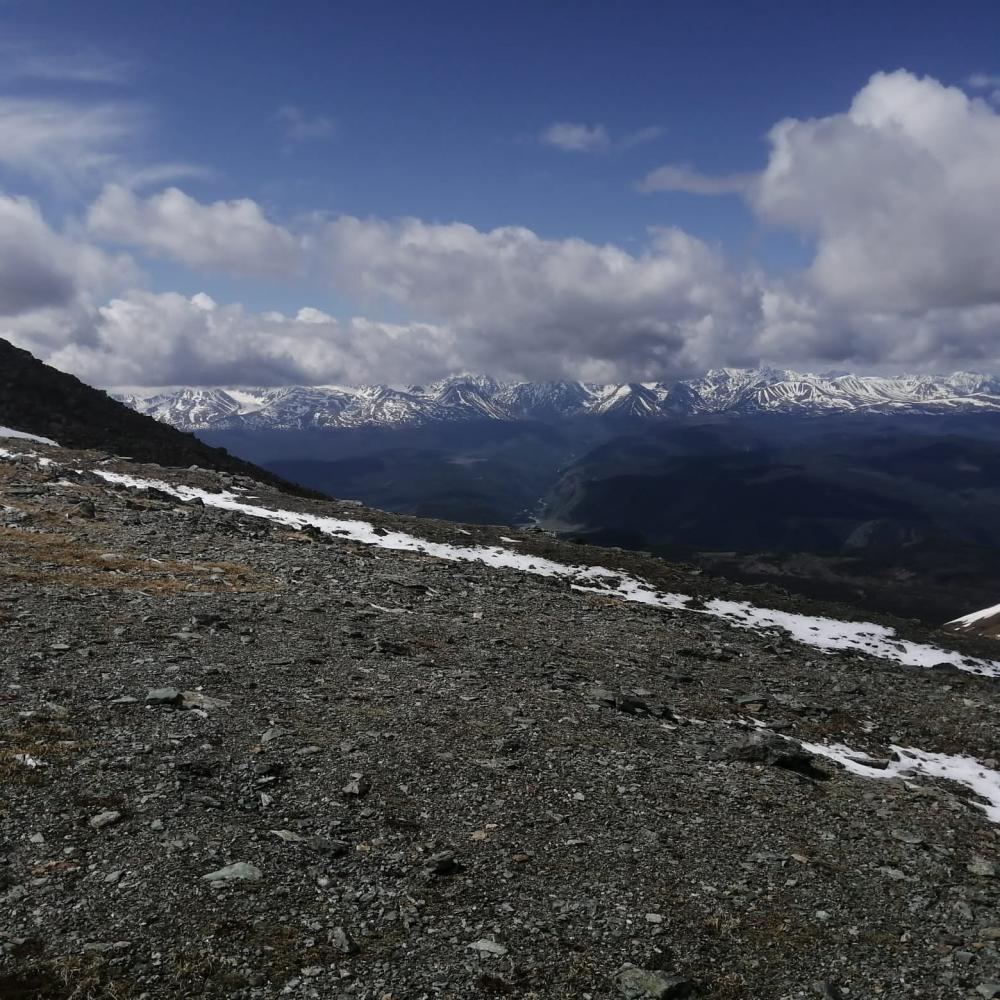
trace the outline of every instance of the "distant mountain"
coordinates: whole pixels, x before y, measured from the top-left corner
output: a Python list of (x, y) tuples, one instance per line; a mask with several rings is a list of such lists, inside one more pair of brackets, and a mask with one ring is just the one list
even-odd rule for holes
[[(210, 446), (183, 430), (164, 425), (174, 420), (157, 422), (69, 375), (44, 364), (29, 353), (0, 338), (0, 426), (48, 438), (65, 447), (103, 450), (135, 459), (182, 467), (197, 465), (207, 469), (245, 475), (292, 492), (315, 496), (321, 495), (292, 485), (274, 474), (230, 454), (224, 449)], [(213, 390), (188, 390), (185, 399), (191, 399), (185, 420), (178, 408), (172, 411), (180, 428), (186, 420), (203, 420), (223, 407), (236, 405), (227, 394)]]
[(442, 422), (478, 420), (510, 421), (533, 420), (546, 422), (589, 414), (644, 419), (720, 414), (744, 415), (771, 413), (808, 416), (858, 412), (880, 414), (942, 414), (1000, 412), (1000, 378), (973, 373), (887, 377), (844, 374), (806, 374), (769, 368), (749, 369), (715, 369), (699, 377), (674, 383), (597, 384), (565, 381), (530, 383), (500, 383), (486, 376), (457, 375), (423, 386), (294, 386), (278, 388), (182, 388), (167, 392), (116, 396), (136, 411), (184, 430), (274, 430), (373, 427), (415, 427)]

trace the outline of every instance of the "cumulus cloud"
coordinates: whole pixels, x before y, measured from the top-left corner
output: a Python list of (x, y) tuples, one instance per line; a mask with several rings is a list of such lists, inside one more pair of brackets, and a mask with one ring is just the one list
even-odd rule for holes
[[(292, 273), (299, 265), (369, 313), (403, 312), (423, 329), (448, 332), (433, 343), (449, 347), (439, 358), (437, 375), (449, 365), (537, 377), (560, 375), (591, 378), (658, 377), (668, 372), (696, 370), (724, 350), (730, 359), (748, 357), (740, 346), (740, 334), (757, 322), (758, 295), (754, 282), (729, 270), (718, 250), (676, 229), (652, 229), (647, 247), (638, 254), (581, 240), (544, 240), (529, 229), (509, 227), (485, 232), (464, 224), (434, 224), (415, 219), (392, 221), (344, 216), (300, 236), (269, 221), (255, 201), (201, 204), (175, 188), (145, 199), (118, 185), (107, 188), (87, 216), (91, 232), (196, 266), (219, 269), (242, 275)], [(358, 344), (358, 369), (369, 380), (382, 381), (389, 362)], [(306, 310), (295, 321), (308, 326), (315, 316)], [(421, 379), (428, 367), (426, 350), (421, 361)], [(277, 336), (284, 328), (265, 327)]]
[[(344, 216), (330, 221), (312, 219), (300, 230), (278, 224), (253, 200), (200, 203), (175, 187), (147, 197), (122, 184), (108, 185), (87, 214), (88, 234), (203, 269), (250, 277), (306, 277), (365, 315), (406, 317), (398, 322), (336, 318), (308, 305), (292, 315), (253, 312), (238, 303), (219, 305), (209, 298), (135, 291), (129, 262), (48, 227), (31, 202), (0, 197), (0, 332), (71, 370), (105, 384), (322, 381), (415, 383), (460, 368), (528, 378), (655, 379), (687, 374), (713, 365), (769, 362), (794, 366), (931, 369), (1000, 366), (1000, 158), (1000, 116), (985, 100), (903, 71), (872, 76), (844, 112), (817, 119), (781, 121), (770, 131), (767, 165), (743, 193), (762, 224), (802, 234), (814, 251), (809, 267), (778, 279), (754, 267), (734, 267), (715, 246), (674, 228), (652, 228), (642, 246), (628, 250), (578, 239), (547, 239), (524, 227), (481, 229), (468, 225)], [(707, 194), (744, 188), (746, 177), (707, 177), (688, 167), (666, 166), (648, 177), (649, 189), (683, 189)]]
[(749, 173), (734, 173), (719, 175), (709, 175), (698, 172), (688, 165), (665, 165), (651, 171), (636, 186), (639, 191), (643, 193), (670, 191), (702, 195), (719, 195), (744, 193), (748, 190), (756, 175)]
[(766, 284), (761, 290), (762, 321), (752, 334), (755, 354), (772, 363), (796, 363), (803, 366), (850, 368), (862, 371), (903, 371), (946, 372), (958, 369), (995, 370), (1000, 364), (1000, 303), (976, 306), (932, 308), (916, 314), (890, 310), (846, 308), (822, 296), (806, 282), (793, 280)]
[(27, 199), (0, 195), (0, 317), (10, 318), (34, 313), (41, 310), (69, 308), (81, 299), (137, 280), (137, 272), (128, 258), (114, 258), (95, 247), (57, 233), (48, 226), (36, 205)]
[(87, 222), (90, 231), (99, 238), (143, 249), (155, 255), (168, 257), (192, 267), (260, 277), (286, 277), (296, 273), (300, 260), (300, 243), (292, 233), (268, 220), (258, 204), (249, 198), (203, 204), (175, 187), (143, 199), (123, 185), (108, 185), (88, 211)]
[(90, 318), (89, 334), (48, 353), (49, 362), (98, 385), (237, 384), (271, 385), (333, 382), (355, 384), (371, 381), (372, 372), (379, 372), (382, 379), (401, 382), (432, 377), (458, 363), (450, 354), (450, 334), (431, 325), (379, 323), (360, 318), (339, 320), (315, 309), (304, 309), (294, 316), (254, 313), (239, 304), (219, 305), (204, 293), (188, 299), (180, 294), (133, 291), (99, 308)]
[(770, 132), (770, 159), (750, 198), (763, 221), (797, 231), (816, 240), (816, 254), (808, 276), (815, 289), (840, 307), (919, 314), (928, 310), (1000, 302), (1000, 170), (1000, 116), (986, 103), (936, 81), (902, 72), (876, 74), (854, 99), (847, 112), (820, 119), (780, 121)]
[(99, 248), (71, 236), (56, 232), (47, 224), (36, 205), (28, 199), (0, 195), (0, 336), (29, 349), (42, 358), (48, 358), (69, 344), (91, 340), (97, 301), (142, 282), (142, 274), (129, 257), (109, 255)]
[(336, 126), (331, 118), (321, 115), (310, 115), (295, 105), (284, 105), (275, 113), (275, 119), (281, 128), (283, 137), (286, 143), (291, 144), (328, 138), (334, 134)]
[(695, 369), (739, 338), (739, 332), (755, 321), (756, 297), (752, 284), (729, 272), (720, 254), (705, 243), (676, 229), (654, 229), (647, 247), (639, 255), (577, 239), (544, 240), (529, 229), (509, 227), (485, 232), (464, 224), (438, 225), (411, 218), (397, 222), (343, 217), (331, 223), (318, 239), (324, 246), (334, 287), (374, 303), (387, 298), (421, 319), (449, 326), (455, 333), (465, 366), (542, 377), (562, 374), (583, 377), (654, 377), (665, 372)]

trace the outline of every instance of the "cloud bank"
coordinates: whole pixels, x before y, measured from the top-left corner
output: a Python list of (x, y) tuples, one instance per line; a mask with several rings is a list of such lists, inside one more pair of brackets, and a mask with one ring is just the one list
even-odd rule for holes
[[(0, 332), (59, 365), (102, 384), (422, 381), (461, 367), (530, 378), (653, 379), (684, 375), (713, 365), (776, 362), (793, 366), (915, 368), (1000, 367), (1000, 116), (990, 102), (934, 80), (900, 71), (873, 75), (844, 111), (823, 118), (781, 120), (769, 132), (767, 161), (756, 175), (705, 176), (689, 167), (668, 164), (648, 174), (641, 187), (699, 194), (741, 194), (761, 226), (799, 234), (814, 251), (807, 268), (778, 277), (728, 261), (721, 249), (673, 227), (651, 228), (638, 248), (546, 237), (522, 226), (491, 229), (410, 218), (315, 217), (293, 225), (273, 219), (252, 199), (203, 202), (174, 186), (145, 196), (121, 180), (106, 185), (78, 224), (57, 232), (30, 201), (0, 195)], [(285, 314), (144, 289), (138, 262), (163, 257), (200, 273), (307, 282), (320, 296), (335, 295), (359, 315), (339, 319), (308, 306)], [(37, 170), (62, 135), (84, 155), (101, 156), (118, 141), (123, 121), (106, 107), (78, 123), (58, 104), (27, 125), (24, 106), (0, 102), (0, 116), (21, 125), (0, 141), (0, 161)], [(607, 149), (614, 141), (600, 125), (556, 124), (548, 130), (550, 144), (573, 153)]]

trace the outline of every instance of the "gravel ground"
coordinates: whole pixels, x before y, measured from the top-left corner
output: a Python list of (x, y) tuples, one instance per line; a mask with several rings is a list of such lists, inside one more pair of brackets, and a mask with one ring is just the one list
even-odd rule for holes
[(741, 998), (1000, 997), (1000, 830), (966, 788), (945, 781), (867, 780), (796, 749), (796, 742), (842, 743), (882, 758), (891, 744), (975, 757), (991, 768), (999, 757), (997, 680), (801, 646), (779, 631), (752, 632), (682, 610), (668, 611), (575, 592), (562, 581), (367, 547), (156, 494), (113, 487), (86, 470), (105, 468), (212, 489), (241, 486), (263, 503), (354, 517), (460, 545), (512, 536), (526, 550), (575, 563), (604, 561), (684, 592), (765, 601), (761, 591), (715, 582), (643, 557), (566, 545), (543, 536), (406, 519), (345, 505), (291, 498), (239, 477), (109, 462), (101, 454), (31, 447), (57, 464), (6, 457), (0, 468), (0, 998), (450, 998)]

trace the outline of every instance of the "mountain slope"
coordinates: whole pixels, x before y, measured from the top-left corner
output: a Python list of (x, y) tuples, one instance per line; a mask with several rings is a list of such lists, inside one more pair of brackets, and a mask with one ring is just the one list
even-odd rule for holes
[[(574, 382), (500, 383), (486, 376), (456, 375), (424, 387), (291, 387), (284, 389), (187, 388), (145, 396), (132, 395), (120, 397), (131, 407), (186, 430), (286, 429), (308, 427), (415, 426), (444, 421), (514, 420), (553, 421), (590, 414), (639, 420), (718, 414), (741, 416), (765, 413), (808, 415), (847, 413), (892, 414), (943, 414), (1000, 412), (1000, 378), (966, 373), (943, 376), (899, 376), (813, 375), (767, 368), (754, 370), (720, 369), (670, 385), (664, 383), (603, 385)], [(286, 400), (296, 400), (290, 412)]]
[(0, 702), (1, 996), (61, 1000), (84, 996), (170, 998), (377, 997), (644, 997), (969, 996), (1000, 977), (996, 836), (1000, 814), (994, 702), (1000, 667), (976, 640), (708, 579), (648, 557), (560, 543), (543, 535), (416, 520), (230, 484), (213, 472), (150, 467), (20, 440), (0, 456), (0, 627), (8, 630)]
[[(195, 465), (249, 476), (297, 491), (301, 489), (218, 448), (211, 447), (190, 434), (136, 412), (122, 403), (68, 375), (44, 364), (29, 353), (0, 338), (0, 425), (50, 438), (67, 447), (101, 449), (143, 460), (178, 466)], [(197, 390), (199, 404), (187, 409), (182, 417), (176, 410), (170, 413), (180, 426), (191, 419), (201, 419), (208, 410), (215, 412), (219, 406), (230, 406), (229, 398), (218, 392)]]

